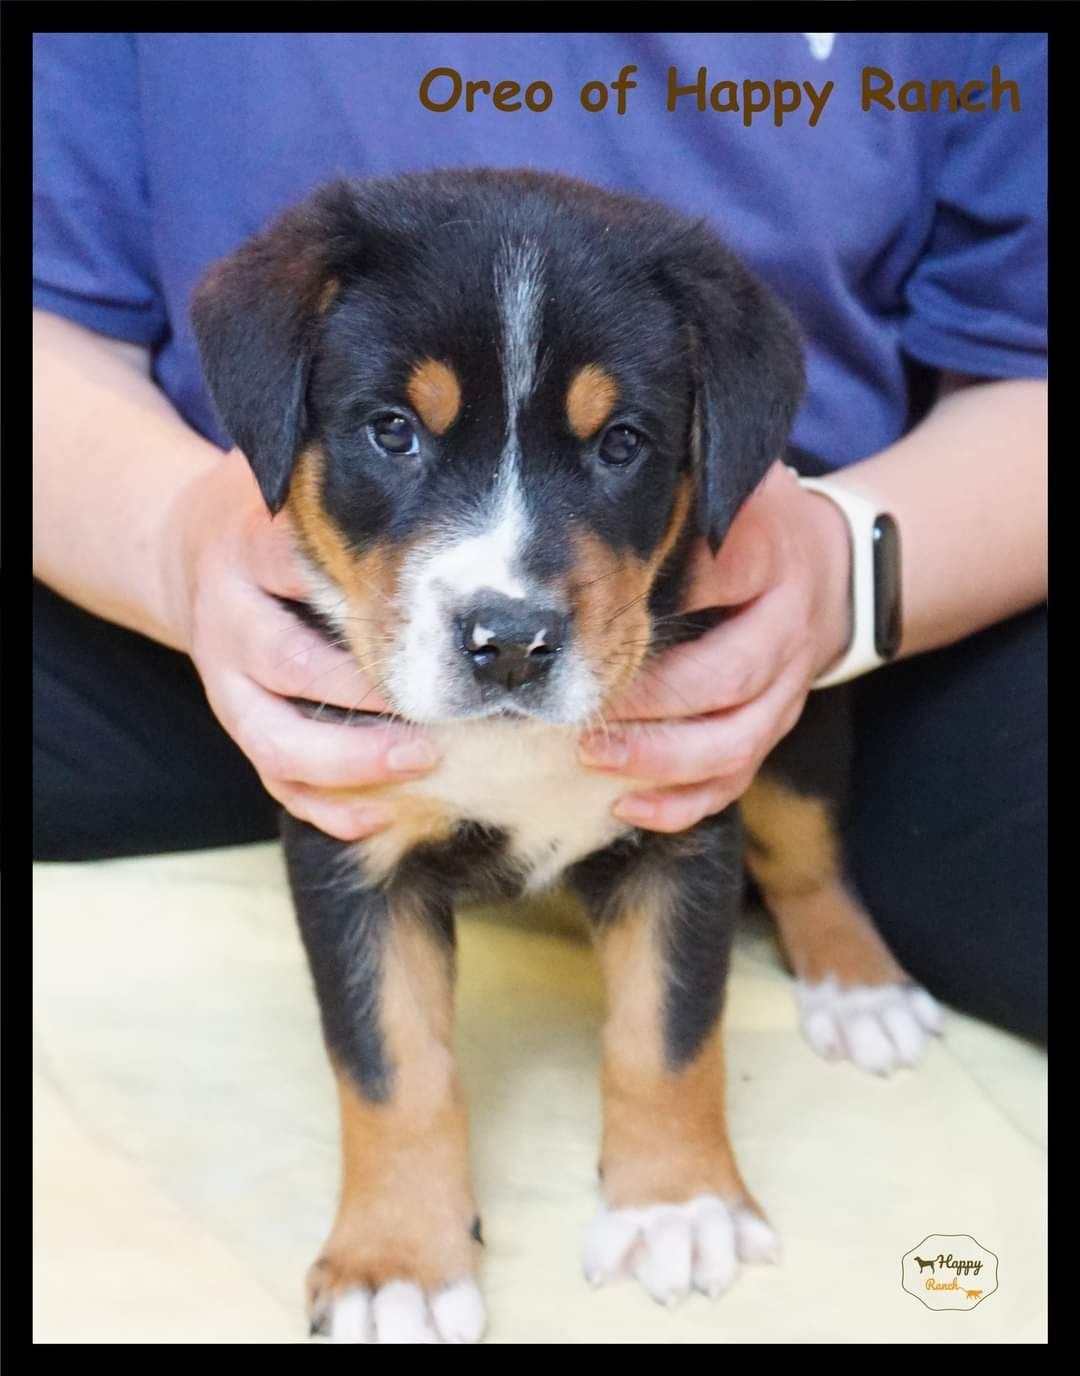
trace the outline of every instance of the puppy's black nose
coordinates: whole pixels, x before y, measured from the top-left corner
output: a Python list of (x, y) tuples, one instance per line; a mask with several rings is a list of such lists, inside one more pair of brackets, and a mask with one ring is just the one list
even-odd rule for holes
[(568, 617), (554, 608), (534, 605), (522, 600), (500, 597), (494, 597), (457, 618), (461, 647), (469, 658), (476, 678), (482, 684), (497, 685), (511, 692), (526, 684), (538, 681), (547, 675), (565, 641), (568, 629)]

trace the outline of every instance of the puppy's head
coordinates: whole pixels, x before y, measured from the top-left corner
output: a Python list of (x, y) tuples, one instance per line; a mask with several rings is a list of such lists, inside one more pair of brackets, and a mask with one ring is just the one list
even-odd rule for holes
[(288, 504), (308, 560), (314, 604), (343, 631), (361, 667), (402, 715), (423, 722), (508, 713), (564, 723), (582, 723), (625, 687), (650, 649), (657, 616), (674, 609), (688, 549), (698, 533), (717, 548), (740, 505), (782, 450), (803, 388), (800, 349), (789, 317), (705, 227), (649, 203), (546, 174), (472, 171), (330, 185), (209, 271), (195, 294), (193, 319), (208, 384), (228, 432), (248, 457), (271, 511)]

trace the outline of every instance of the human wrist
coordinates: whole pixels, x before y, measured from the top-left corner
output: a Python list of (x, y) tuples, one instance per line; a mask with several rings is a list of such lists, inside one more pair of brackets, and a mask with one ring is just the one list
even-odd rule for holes
[(219, 453), (215, 465), (194, 470), (180, 486), (169, 508), (156, 544), (158, 555), (156, 612), (161, 631), (157, 638), (171, 647), (188, 655), (192, 653), (194, 607), (197, 572), (202, 556), (203, 543), (208, 532), (214, 530), (221, 518), (220, 509), (215, 519), (211, 488), (221, 457)]
[(807, 519), (817, 567), (815, 580), (816, 606), (814, 618), (815, 654), (812, 667), (814, 680), (840, 659), (850, 645), (853, 632), (851, 597), (852, 558), (849, 527), (842, 513), (828, 497), (819, 493), (804, 491)]

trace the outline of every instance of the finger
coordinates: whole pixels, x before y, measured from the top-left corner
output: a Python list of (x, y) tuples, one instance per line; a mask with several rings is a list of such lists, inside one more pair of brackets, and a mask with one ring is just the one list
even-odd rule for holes
[(674, 719), (663, 723), (625, 724), (584, 738), (579, 748), (579, 758), (587, 766), (666, 786), (702, 783), (713, 777), (726, 778), (742, 770), (756, 768), (779, 739), (792, 729), (802, 711), (807, 693), (805, 673), (799, 663), (782, 671), (766, 692), (742, 707), (697, 718)]
[(234, 739), (265, 781), (288, 781), (318, 788), (346, 788), (361, 787), (427, 773), (440, 756), (432, 741), (415, 726), (383, 723), (357, 726), (312, 721), (241, 675), (231, 675), (220, 685), (218, 697), (212, 704)]
[(366, 804), (358, 793), (356, 802), (330, 797), (315, 790), (291, 783), (267, 790), (289, 813), (325, 833), (345, 842), (361, 840), (382, 830), (390, 823), (389, 813), (375, 805)]
[(622, 728), (588, 737), (581, 747), (581, 759), (589, 766), (659, 785), (672, 786), (701, 783), (717, 777), (728, 776), (753, 765), (758, 742), (744, 720), (746, 713), (743, 709), (726, 718), (721, 715), (638, 725), (628, 724)]
[(790, 596), (765, 596), (692, 642), (676, 646), (645, 662), (627, 693), (605, 715), (614, 720), (661, 720), (706, 714), (748, 703), (762, 694), (790, 660), (805, 638), (805, 626), (794, 613)]
[[(806, 692), (797, 679), (794, 692), (781, 704), (774, 702), (768, 704), (767, 728), (761, 738), (764, 743), (754, 755), (750, 765), (702, 782), (624, 795), (613, 807), (614, 814), (622, 820), (644, 829), (665, 832), (678, 832), (694, 825), (705, 817), (718, 813), (738, 799), (753, 780), (761, 763), (776, 742), (793, 729), (805, 704)], [(761, 723), (751, 723), (751, 731), (761, 730)], [(745, 715), (754, 709), (744, 709)]]
[(271, 600), (256, 593), (258, 603), (243, 621), (245, 642), (242, 647), (241, 664), (252, 679), (266, 690), (283, 697), (298, 697), (347, 709), (377, 712), (390, 710), (388, 704), (378, 694), (375, 684), (382, 658), (373, 654), (367, 665), (357, 662), (343, 636), (331, 643)]
[(620, 819), (636, 827), (657, 832), (672, 833), (688, 829), (706, 817), (718, 813), (735, 801), (749, 784), (753, 777), (751, 773), (737, 776), (730, 781), (713, 780), (707, 783), (665, 790), (661, 792), (626, 795), (615, 804), (614, 813)]

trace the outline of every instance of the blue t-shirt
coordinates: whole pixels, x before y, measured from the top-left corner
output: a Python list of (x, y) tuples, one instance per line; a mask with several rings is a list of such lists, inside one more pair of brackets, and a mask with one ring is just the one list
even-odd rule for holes
[[(989, 377), (1044, 377), (1046, 292), (1046, 38), (1040, 34), (39, 34), (35, 40), (35, 304), (110, 336), (154, 347), (156, 378), (190, 425), (225, 445), (204, 385), (187, 311), (191, 289), (207, 266), (325, 179), (464, 165), (529, 166), (572, 174), (704, 215), (787, 302), (801, 323), (808, 350), (809, 393), (795, 426), (794, 442), (837, 466), (869, 455), (900, 436), (908, 413), (903, 353), (934, 367)], [(548, 84), (547, 109), (500, 111), (480, 92), (475, 107), (432, 112), (418, 98), (422, 80), (434, 68), (453, 68), (465, 80)], [(904, 111), (897, 102), (904, 82), (984, 82), (985, 111)], [(585, 83), (611, 83), (628, 64), (637, 67), (622, 116), (609, 87), (607, 108), (591, 114), (578, 96)], [(860, 108), (865, 68), (889, 74), (895, 108)], [(990, 109), (994, 68), (1018, 89), (1019, 112), (1005, 87), (997, 111)], [(692, 93), (668, 107), (668, 85), (692, 87), (703, 67), (703, 110)], [(787, 81), (782, 100), (801, 105), (776, 123), (772, 84)], [(454, 82), (441, 76), (429, 85), (430, 100), (448, 102)], [(746, 81), (764, 83), (749, 94), (766, 112), (744, 115)], [(815, 123), (804, 82), (825, 100)]]

